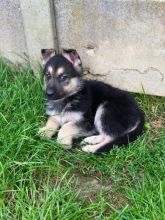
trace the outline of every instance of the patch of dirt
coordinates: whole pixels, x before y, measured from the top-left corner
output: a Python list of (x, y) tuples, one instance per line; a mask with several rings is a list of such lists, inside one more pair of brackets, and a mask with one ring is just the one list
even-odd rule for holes
[(130, 204), (130, 203), (126, 197), (124, 190), (119, 189), (115, 189), (115, 183), (109, 178), (105, 180), (103, 180), (102, 175), (100, 177), (100, 173), (96, 174), (95, 176), (85, 175), (77, 171), (73, 173), (74, 179), (75, 179), (73, 187), (76, 192), (79, 191), (78, 201), (90, 202), (90, 203), (97, 202), (100, 198), (99, 194), (101, 193), (101, 194), (107, 202), (112, 204), (114, 208), (119, 208), (124, 204)]
[(74, 179), (74, 186), (73, 186), (76, 191), (80, 191), (80, 193), (78, 199), (79, 200), (81, 200), (85, 198), (89, 198), (87, 199), (91, 202), (93, 202), (97, 200), (96, 195), (100, 190), (102, 190), (106, 191), (111, 189), (111, 185), (109, 185), (109, 186), (102, 183), (104, 182), (99, 179), (103, 176), (102, 175), (101, 173), (97, 173), (95, 176), (85, 175), (78, 171), (76, 171), (73, 173)]
[(33, 176), (33, 179), (38, 181), (38, 182), (40, 186), (41, 181), (42, 183), (46, 183), (47, 181), (47, 177), (49, 174), (50, 178), (50, 186), (54, 187), (58, 182), (59, 181), (58, 177), (53, 174), (52, 175), (47, 173), (49, 172), (45, 170), (44, 173), (44, 175), (38, 171), (33, 171), (32, 178)]
[(152, 128), (159, 129), (163, 128), (165, 126), (163, 125), (164, 123), (163, 117), (159, 116), (161, 117), (159, 117), (155, 120), (149, 120), (149, 124), (150, 124)]

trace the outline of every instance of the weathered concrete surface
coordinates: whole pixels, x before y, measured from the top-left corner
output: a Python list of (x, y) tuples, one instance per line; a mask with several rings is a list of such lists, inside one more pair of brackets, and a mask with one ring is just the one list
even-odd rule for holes
[(23, 24), (22, 20), (22, 16), (21, 14), (19, 0), (0, 0), (0, 53), (4, 56), (8, 58), (13, 61), (19, 60), (23, 60), (19, 57), (22, 56), (24, 53), (27, 54), (27, 49)]
[(57, 43), (55, 27), (55, 23), (54, 10), (53, 1), (49, 0), (41, 0), (43, 1), (37, 0), (20, 0), (21, 9), (23, 17), (26, 36), (27, 46), (31, 64), (34, 66), (37, 60), (40, 61), (40, 55), (41, 49), (46, 48), (55, 48), (57, 47)]
[(165, 16), (165, 1), (143, 1), (141, 0), (137, 1), (111, 0), (113, 1), (101, 0), (77, 0), (73, 1), (63, 0), (54, 0), (56, 14), (56, 18), (58, 37), (58, 42), (60, 47), (72, 47), (78, 50), (85, 66), (88, 69), (89, 77), (92, 77), (102, 79), (110, 83), (115, 86), (131, 91), (138, 92), (142, 92), (143, 89), (148, 94), (160, 95), (165, 96)]
[[(6, 0), (0, 0), (0, 52), (5, 56), (14, 61), (23, 59), (19, 58), (24, 54), (30, 57), (30, 60), (34, 67), (33, 61), (40, 61), (40, 48), (57, 48), (57, 37), (59, 47), (76, 48), (80, 54), (89, 78), (95, 78), (103, 80), (113, 85), (130, 91), (139, 92), (143, 90), (148, 94), (160, 95), (165, 96), (165, 5), (165, 1), (141, 0), (134, 1), (118, 0), (76, 0), (72, 1), (64, 0)], [(58, 34), (56, 36), (56, 26)], [(55, 7), (55, 16), (54, 13), (54, 5)]]

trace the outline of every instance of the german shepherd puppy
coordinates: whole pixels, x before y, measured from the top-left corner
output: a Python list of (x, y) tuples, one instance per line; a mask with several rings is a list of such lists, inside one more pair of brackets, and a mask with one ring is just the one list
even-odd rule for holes
[(88, 144), (81, 149), (85, 152), (94, 153), (99, 153), (109, 151), (114, 145), (121, 146), (135, 140), (142, 132), (144, 124), (144, 114), (139, 108), (133, 97), (127, 92), (120, 90), (100, 81), (88, 80), (83, 80), (83, 70), (80, 58), (76, 51), (72, 49), (63, 49), (61, 53), (56, 54), (54, 49), (44, 49), (41, 51), (43, 60), (44, 68), (45, 94), (46, 113), (49, 117), (45, 126), (39, 130), (40, 135), (42, 135), (51, 138), (59, 128), (57, 140), (62, 144), (66, 145), (68, 149), (72, 147), (73, 139), (82, 136), (86, 137), (83, 142)]

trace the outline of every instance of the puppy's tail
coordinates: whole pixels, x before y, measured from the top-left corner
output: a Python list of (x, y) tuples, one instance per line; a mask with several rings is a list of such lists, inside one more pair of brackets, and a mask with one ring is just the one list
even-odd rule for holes
[(103, 153), (111, 150), (114, 146), (121, 147), (128, 144), (128, 143), (132, 142), (143, 132), (144, 124), (144, 115), (142, 112), (141, 120), (140, 122), (134, 130), (124, 135), (119, 137), (113, 141), (109, 143), (106, 144), (100, 148), (96, 151), (96, 154)]

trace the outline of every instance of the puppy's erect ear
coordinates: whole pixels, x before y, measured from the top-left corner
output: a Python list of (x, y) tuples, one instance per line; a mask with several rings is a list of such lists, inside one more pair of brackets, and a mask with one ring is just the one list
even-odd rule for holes
[(80, 58), (76, 50), (72, 49), (63, 49), (62, 48), (61, 53), (68, 61), (72, 63), (73, 67), (79, 72), (83, 71), (82, 70), (82, 63)]
[(54, 56), (56, 54), (56, 50), (54, 49), (41, 49), (41, 52), (43, 64), (44, 65), (48, 62), (50, 58)]

